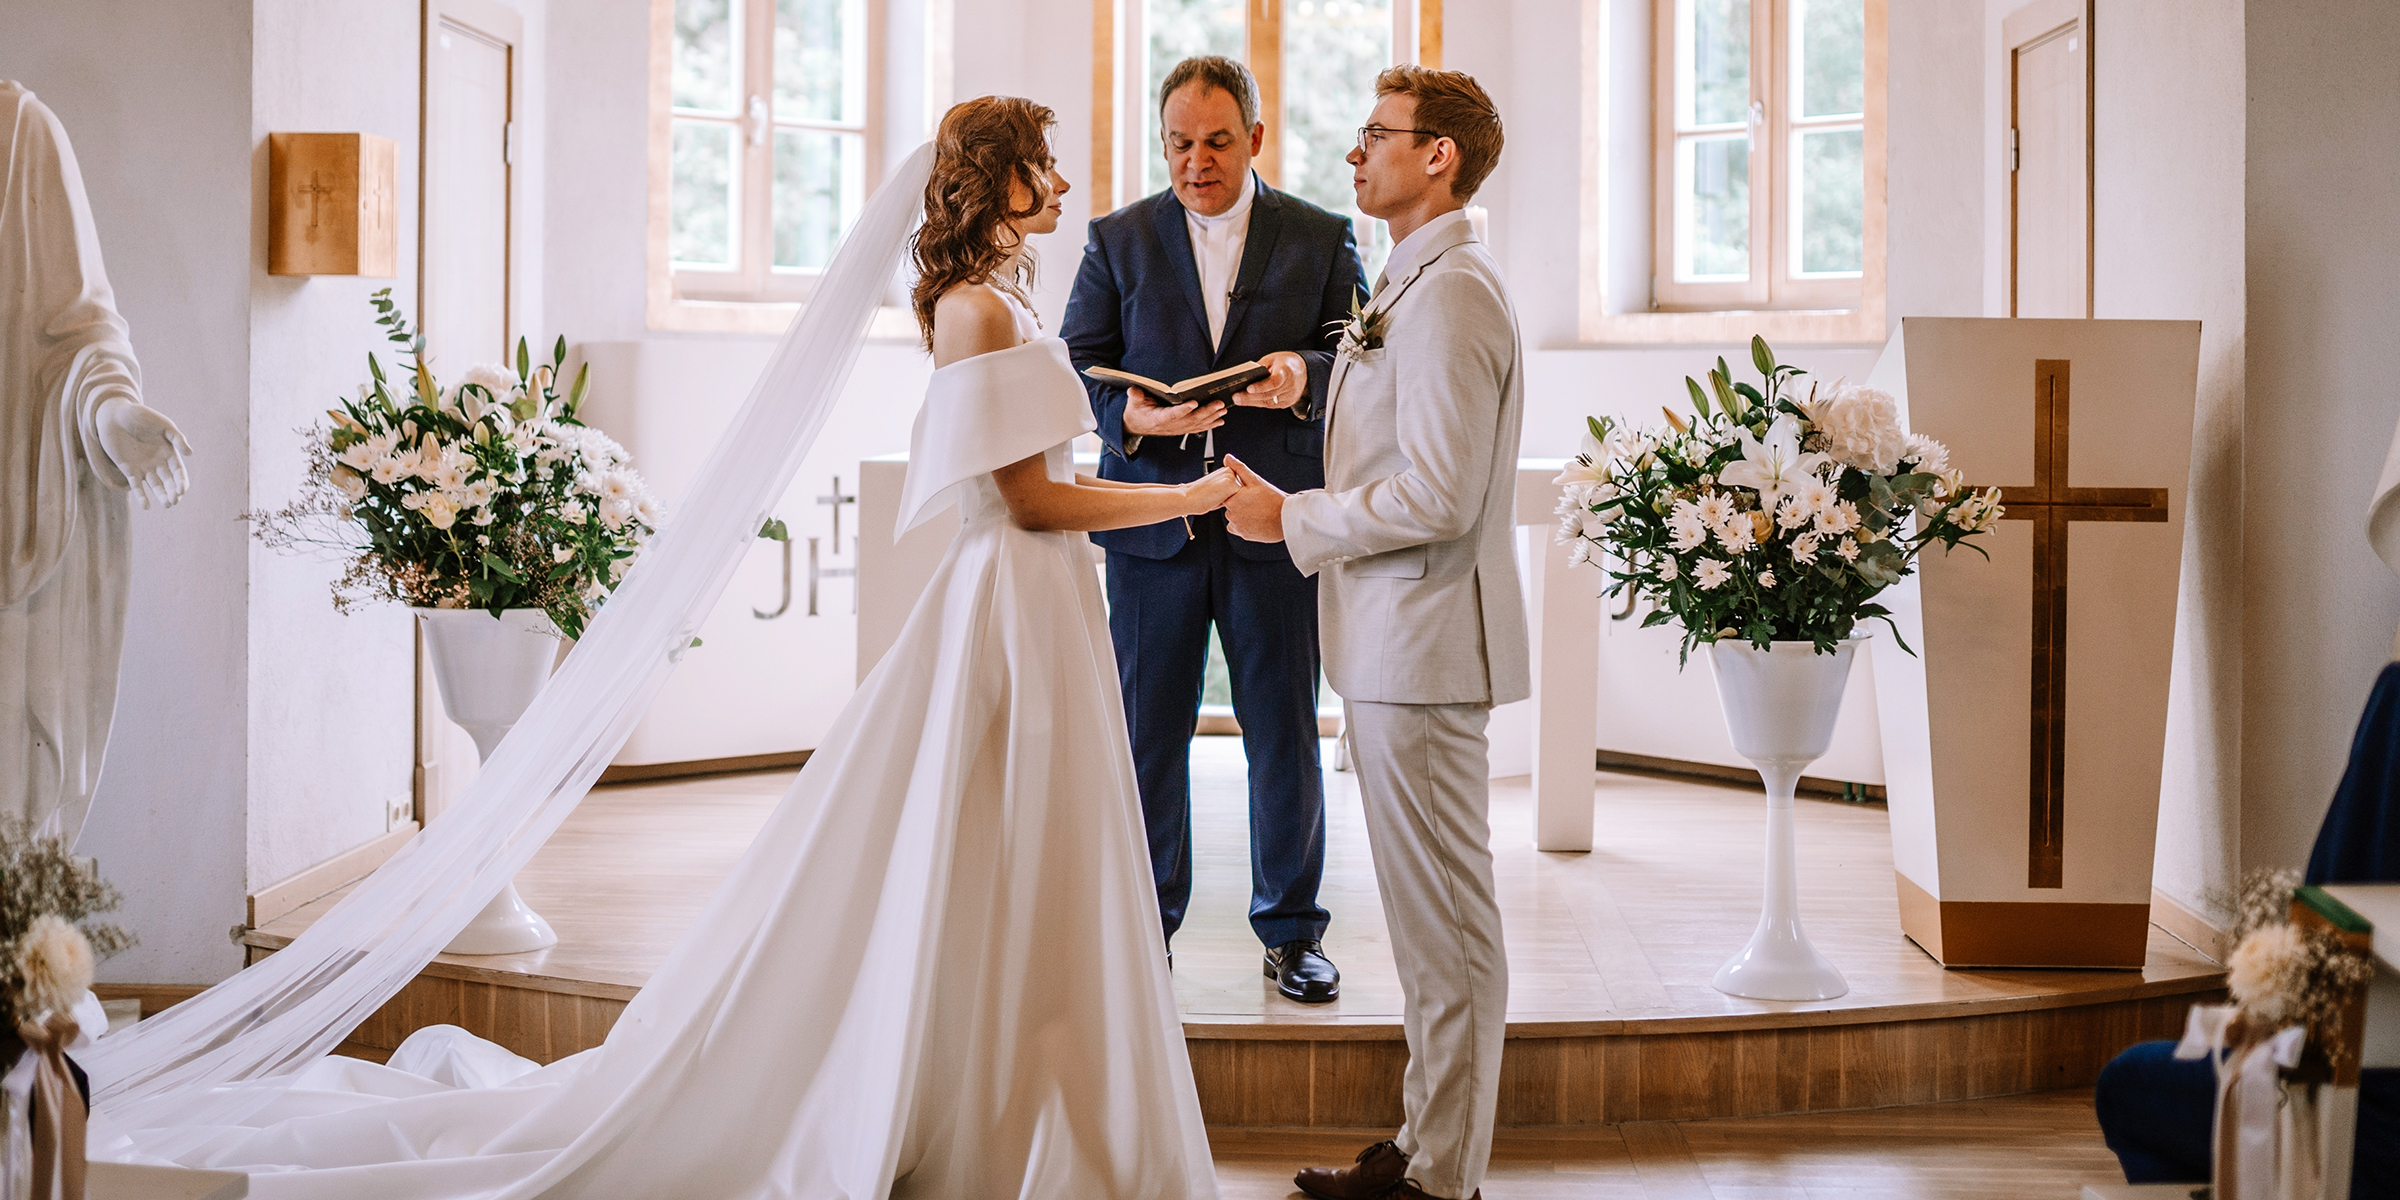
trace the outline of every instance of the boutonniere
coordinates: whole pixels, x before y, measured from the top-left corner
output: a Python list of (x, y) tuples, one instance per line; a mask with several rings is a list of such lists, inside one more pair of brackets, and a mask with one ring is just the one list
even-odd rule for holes
[(1382, 349), (1389, 320), (1388, 310), (1371, 309), (1363, 304), (1361, 293), (1354, 292), (1350, 315), (1346, 321), (1337, 323), (1339, 327), (1338, 354), (1355, 360), (1365, 352)]

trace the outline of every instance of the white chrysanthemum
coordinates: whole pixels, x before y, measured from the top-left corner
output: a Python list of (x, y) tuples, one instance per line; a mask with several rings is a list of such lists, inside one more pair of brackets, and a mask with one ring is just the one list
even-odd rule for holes
[(1812, 477), (1801, 481), (1789, 490), (1789, 495), (1806, 514), (1814, 515), (1840, 502), (1838, 490), (1830, 483), (1821, 478)]
[(623, 499), (606, 499), (601, 501), (598, 507), (599, 517), (604, 527), (612, 531), (621, 529), (633, 514), (633, 505), (631, 501)]
[(1777, 511), (1776, 522), (1781, 528), (1788, 530), (1795, 529), (1809, 522), (1814, 511), (1796, 495), (1786, 495)]
[(1823, 436), (1825, 452), (1838, 463), (1881, 474), (1891, 472), (1908, 449), (1908, 435), (1901, 425), (1897, 402), (1887, 393), (1855, 385), (1837, 384), (1804, 406), (1815, 432)]
[(481, 506), (489, 504), (497, 495), (497, 485), (488, 478), (480, 478), (468, 483), (460, 490), (464, 503), (470, 506)]
[(411, 511), (421, 510), (426, 502), (433, 494), (425, 492), (408, 492), (401, 497), (401, 503), (404, 508)]
[(601, 477), (599, 495), (605, 500), (620, 500), (630, 502), (638, 498), (642, 487), (638, 478), (625, 471), (610, 471)]
[(1688, 552), (1705, 543), (1709, 535), (1709, 525), (1693, 501), (1680, 499), (1675, 501), (1665, 522), (1672, 539), (1672, 548), (1679, 552)]
[(1755, 529), (1749, 513), (1730, 513), (1730, 517), (1714, 527), (1720, 545), (1729, 553), (1737, 556), (1745, 553), (1756, 544)]
[(1820, 535), (1813, 532), (1807, 532), (1799, 535), (1793, 539), (1790, 548), (1793, 559), (1802, 564), (1814, 563), (1820, 542)]
[(1694, 504), (1702, 522), (1712, 528), (1718, 527), (1735, 511), (1734, 500), (1722, 492), (1709, 491), (1701, 495)]
[(337, 455), (337, 461), (356, 470), (363, 471), (369, 469), (379, 456), (371, 441), (362, 440), (352, 444)]
[(494, 523), (496, 516), (494, 510), (487, 506), (476, 509), (469, 518), (473, 524), (480, 527), (487, 527)]
[(377, 484), (390, 485), (397, 482), (408, 474), (407, 466), (399, 457), (388, 454), (373, 461), (368, 468), (369, 475)]
[(1845, 536), (1835, 547), (1834, 553), (1845, 562), (1855, 562), (1859, 553), (1859, 545), (1852, 539)]
[(1701, 559), (1694, 567), (1694, 580), (1701, 591), (1711, 591), (1730, 581), (1732, 574), (1728, 564), (1714, 559)]
[(1584, 538), (1598, 539), (1622, 514), (1622, 506), (1613, 502), (1598, 510), (1584, 513), (1580, 518), (1580, 533)]
[(660, 524), (664, 512), (659, 502), (645, 491), (636, 504), (636, 516), (645, 524), (655, 527)]
[(1763, 588), (1771, 589), (1776, 586), (1776, 578), (1771, 568), (1760, 572), (1757, 577), (1758, 585)]
[(365, 478), (357, 471), (345, 464), (334, 468), (331, 474), (331, 483), (346, 498), (354, 501), (364, 497), (368, 489)]
[(1591, 560), (1592, 543), (1579, 537), (1571, 545), (1568, 556), (1568, 566), (1580, 565)]
[(1657, 578), (1661, 581), (1671, 583), (1677, 579), (1680, 573), (1678, 561), (1671, 557), (1661, 556), (1656, 569)]
[(1919, 471), (1939, 475), (1945, 473), (1949, 466), (1947, 447), (1939, 441), (1922, 434), (1909, 434), (1906, 439), (1902, 461), (1914, 463)]
[(1850, 533), (1860, 526), (1860, 516), (1854, 504), (1848, 501), (1842, 501), (1826, 507), (1817, 514), (1815, 527), (1817, 531), (1828, 536), (1839, 536)]

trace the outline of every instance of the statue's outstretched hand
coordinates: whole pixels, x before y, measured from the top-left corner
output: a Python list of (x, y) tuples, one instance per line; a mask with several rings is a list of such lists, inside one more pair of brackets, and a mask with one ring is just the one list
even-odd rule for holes
[(189, 474), (184, 460), (193, 450), (174, 422), (161, 412), (129, 399), (118, 398), (105, 401), (94, 418), (102, 449), (127, 480), (145, 508), (173, 506), (189, 488)]

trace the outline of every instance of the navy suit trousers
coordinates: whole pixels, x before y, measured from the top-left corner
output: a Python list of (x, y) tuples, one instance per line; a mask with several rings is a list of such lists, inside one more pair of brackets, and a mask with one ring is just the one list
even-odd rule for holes
[(1253, 929), (1265, 946), (1322, 936), (1329, 914), (1316, 900), (1324, 864), (1325, 822), (1316, 717), (1318, 670), (1316, 583), (1283, 558), (1253, 561), (1234, 552), (1221, 511), (1192, 519), (1194, 538), (1171, 558), (1151, 559), (1113, 551), (1106, 555), (1110, 620), (1164, 929), (1170, 939), (1184, 919), (1192, 884), (1189, 752), (1201, 698), (1209, 629), (1214, 625), (1226, 654), (1233, 700), (1248, 760)]

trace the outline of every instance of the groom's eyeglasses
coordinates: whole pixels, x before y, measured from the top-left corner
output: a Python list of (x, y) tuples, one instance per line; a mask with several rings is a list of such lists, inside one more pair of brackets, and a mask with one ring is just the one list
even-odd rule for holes
[(1445, 136), (1435, 131), (1423, 129), (1401, 128), (1390, 128), (1373, 125), (1359, 127), (1358, 134), (1357, 147), (1362, 154), (1371, 152), (1371, 139), (1378, 140), (1387, 135), (1404, 133), (1435, 137)]

